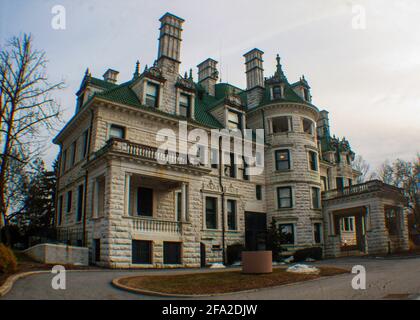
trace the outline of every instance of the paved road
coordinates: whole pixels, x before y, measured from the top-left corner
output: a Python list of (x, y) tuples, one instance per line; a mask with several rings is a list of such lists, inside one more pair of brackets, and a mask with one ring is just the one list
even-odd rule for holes
[[(367, 290), (359, 291), (351, 289), (351, 280), (353, 275), (343, 275), (307, 282), (242, 294), (235, 294), (219, 297), (212, 297), (212, 299), (300, 299), (380, 299), (393, 297), (416, 299), (420, 299), (420, 258), (412, 259), (386, 260), (362, 258), (347, 258), (345, 259), (331, 260), (322, 262), (325, 264), (350, 268), (355, 265), (364, 265), (367, 271)], [(67, 290), (54, 290), (51, 286), (52, 274), (44, 274), (34, 275), (17, 281), (11, 291), (2, 299), (137, 299), (144, 300), (158, 298), (139, 295), (119, 290), (110, 285), (111, 280), (117, 277), (128, 275), (147, 274), (161, 274), (185, 272), (185, 270), (175, 270), (171, 271), (159, 270), (152, 270), (148, 271), (99, 271), (67, 272)]]

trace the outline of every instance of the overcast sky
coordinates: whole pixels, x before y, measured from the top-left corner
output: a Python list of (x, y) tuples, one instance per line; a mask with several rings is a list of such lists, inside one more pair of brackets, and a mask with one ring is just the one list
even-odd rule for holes
[[(75, 93), (80, 85), (85, 69), (89, 67), (93, 76), (101, 77), (108, 67), (120, 71), (119, 81), (131, 79), (136, 59), (140, 60), (142, 68), (156, 59), (159, 18), (168, 11), (185, 19), (181, 55), (181, 73), (192, 68), (196, 71), (196, 65), (208, 57), (218, 59), (222, 80), (244, 88), (245, 80), (243, 54), (256, 46), (265, 52), (264, 59), (265, 76), (272, 76), (275, 66), (275, 54), (280, 53), (284, 70), (290, 82), (295, 82), (303, 73), (312, 88), (313, 101), (318, 107), (330, 111), (331, 132), (349, 140), (354, 151), (362, 156), (374, 167), (388, 159), (412, 159), (420, 148), (420, 0), (347, 0), (275, 0), (269, 1), (219, 0), (156, 0), (152, 1), (130, 0), (113, 1), (109, 0), (0, 0), (0, 44), (13, 35), (29, 31), (35, 36), (35, 46), (46, 51), (49, 60), (48, 71), (52, 81), (65, 80), (66, 88), (55, 96), (63, 107), (66, 122), (73, 115), (75, 107)], [(66, 10), (66, 30), (53, 30), (51, 8), (61, 4)], [(354, 29), (352, 22), (358, 22), (359, 8), (361, 4), (366, 11), (366, 29)], [(51, 145), (44, 153), (48, 163), (55, 158), (58, 148)]]

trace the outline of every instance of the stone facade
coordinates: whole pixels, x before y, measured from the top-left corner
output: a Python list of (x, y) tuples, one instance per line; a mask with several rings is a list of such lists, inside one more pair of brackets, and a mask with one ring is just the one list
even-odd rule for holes
[[(90, 248), (90, 261), (110, 268), (159, 267), (196, 267), (225, 261), (229, 246), (240, 244), (250, 247), (254, 228), (249, 217), (264, 220), (266, 227), (273, 219), (284, 234), (284, 247), (291, 253), (300, 248), (323, 246), (326, 256), (339, 256), (342, 252), (342, 240), (335, 227), (335, 220), (347, 215), (360, 216), (357, 251), (376, 253), (405, 249), (408, 245), (404, 204), (399, 190), (358, 188), (355, 183), (359, 174), (350, 166), (354, 155), (347, 140), (330, 137), (327, 111), (318, 110), (313, 104), (309, 86), (304, 77), (294, 84), (288, 83), (278, 56), (276, 73), (271, 78), (263, 78), (262, 51), (255, 48), (245, 55), (248, 88), (242, 90), (228, 84), (217, 83), (217, 62), (209, 58), (199, 65), (199, 80), (196, 84), (191, 75), (179, 76), (182, 19), (167, 13), (161, 19), (158, 59), (140, 74), (138, 62), (132, 80), (121, 84), (116, 83), (116, 71), (102, 80), (92, 77), (87, 70), (78, 94), (78, 105), (74, 116), (54, 140), (60, 147), (60, 171), (57, 187), (57, 207), (56, 226), (65, 241)], [(160, 163), (158, 158), (164, 156), (158, 149), (169, 129), (180, 135), (183, 125), (189, 134), (201, 128), (209, 137), (212, 129), (231, 128), (232, 124), (239, 129), (264, 129), (264, 152), (259, 157), (265, 169), (258, 175), (244, 176), (244, 164), (229, 165), (228, 161), (215, 166), (210, 163), (195, 164), (182, 161), (183, 152), (173, 155), (174, 162)], [(398, 208), (399, 234), (389, 235), (385, 212), (387, 207)], [(178, 136), (178, 143), (191, 147), (195, 144), (184, 136)], [(368, 214), (357, 212), (353, 208), (368, 208)], [(207, 148), (207, 160), (212, 157), (213, 151)], [(354, 196), (353, 190), (364, 191)], [(215, 207), (213, 216), (210, 204)], [(363, 230), (360, 223), (367, 223)]]

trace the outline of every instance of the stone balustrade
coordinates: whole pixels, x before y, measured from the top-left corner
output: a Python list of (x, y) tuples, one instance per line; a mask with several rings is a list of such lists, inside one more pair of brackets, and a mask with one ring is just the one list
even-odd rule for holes
[(132, 224), (132, 230), (135, 232), (146, 232), (157, 233), (176, 234), (180, 234), (182, 229), (181, 223), (176, 221), (160, 220), (151, 218), (139, 217), (130, 217)]
[(399, 188), (386, 184), (379, 180), (374, 180), (364, 183), (350, 186), (342, 189), (338, 189), (326, 191), (322, 193), (322, 200), (330, 200), (343, 197), (350, 196), (379, 191), (390, 192), (395, 192), (399, 193), (403, 196), (403, 190)]

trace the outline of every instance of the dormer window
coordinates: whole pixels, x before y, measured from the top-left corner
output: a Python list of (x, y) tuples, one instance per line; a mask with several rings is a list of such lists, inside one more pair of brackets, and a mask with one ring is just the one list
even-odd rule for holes
[(230, 111), (228, 111), (228, 127), (230, 130), (239, 129), (240, 131), (241, 127), (240, 114), (236, 112)]
[(157, 108), (158, 106), (159, 86), (160, 85), (151, 82), (147, 82), (146, 89), (146, 96), (145, 103), (147, 106)]
[(272, 89), (273, 100), (280, 99), (282, 98), (282, 88), (279, 86), (274, 86)]
[(191, 116), (191, 96), (186, 94), (181, 93), (179, 97), (179, 114), (184, 117), (190, 118)]

